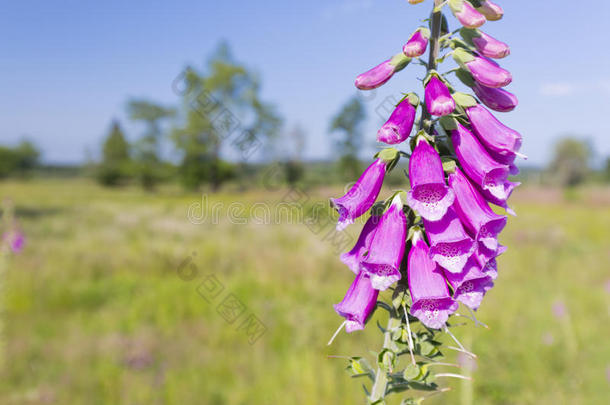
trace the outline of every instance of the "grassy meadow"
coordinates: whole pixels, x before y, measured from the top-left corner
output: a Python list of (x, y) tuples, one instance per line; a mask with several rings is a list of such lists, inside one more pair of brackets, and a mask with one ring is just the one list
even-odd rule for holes
[[(202, 196), (167, 187), (152, 195), (135, 188), (104, 189), (84, 180), (32, 180), (28, 182), (0, 182), (0, 198), (11, 197), (28, 242), (20, 255), (9, 258), (2, 275), (0, 404), (163, 404), (276, 405), (365, 404), (361, 380), (348, 377), (345, 361), (328, 355), (367, 355), (381, 346), (381, 335), (374, 322), (384, 323), (384, 311), (378, 311), (364, 332), (341, 334), (330, 348), (325, 345), (341, 321), (331, 306), (340, 300), (354, 276), (337, 258), (337, 246), (320, 231), (278, 213), (278, 204), (292, 197), (286, 190), (231, 192)], [(606, 404), (610, 395), (610, 189), (584, 189), (568, 192), (522, 187), (512, 199), (519, 216), (511, 219), (500, 240), (510, 248), (499, 260), (500, 271), (496, 286), (487, 296), (477, 316), (491, 328), (457, 327), (454, 333), (480, 357), (471, 383), (446, 378), (439, 382), (453, 390), (424, 402), (428, 404)], [(309, 197), (306, 209), (340, 192), (340, 188), (302, 191)], [(253, 314), (267, 330), (255, 340), (244, 328), (243, 322)], [(195, 202), (208, 207), (209, 218), (187, 216)], [(232, 296), (234, 312), (222, 310)], [(347, 231), (357, 237), (357, 225)], [(455, 362), (455, 354), (448, 352), (448, 359)]]

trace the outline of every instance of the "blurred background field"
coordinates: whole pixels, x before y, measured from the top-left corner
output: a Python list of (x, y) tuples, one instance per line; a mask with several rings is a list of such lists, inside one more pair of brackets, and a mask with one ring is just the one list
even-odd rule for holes
[[(353, 275), (336, 258), (335, 247), (302, 223), (262, 223), (253, 205), (264, 201), (272, 214), (290, 189), (207, 195), (207, 210), (221, 206), (219, 220), (194, 224), (187, 215), (190, 205), (201, 202), (201, 193), (186, 193), (168, 186), (152, 195), (137, 188), (106, 189), (82, 179), (7, 181), (0, 184), (1, 195), (10, 195), (28, 241), (23, 253), (12, 258), (4, 274), (3, 355), (0, 402), (8, 404), (187, 404), (343, 404), (362, 403), (361, 380), (350, 379), (344, 369), (345, 361), (326, 356), (363, 354), (379, 349), (381, 335), (374, 325), (384, 314), (379, 310), (365, 331), (339, 337), (330, 348), (325, 343), (341, 321), (330, 305), (340, 300)], [(560, 190), (525, 187), (515, 195), (514, 204), (519, 216), (512, 220), (500, 240), (510, 248), (499, 260), (500, 276), (477, 316), (491, 328), (457, 327), (457, 335), (470, 344), (479, 357), (472, 388), (453, 381), (443, 381), (453, 390), (430, 403), (461, 403), (464, 392), (473, 389), (474, 404), (605, 404), (608, 399), (610, 371), (610, 284), (608, 238), (610, 223), (610, 188), (585, 187), (566, 194)], [(268, 329), (253, 345), (236, 323), (228, 324), (216, 310), (224, 294), (209, 303), (196, 289), (211, 273), (247, 307), (243, 317), (254, 313)], [(227, 210), (232, 201), (244, 203), (243, 224), (230, 223)], [(338, 189), (304, 189), (312, 204), (342, 191)], [(183, 278), (178, 271), (187, 258), (195, 267), (195, 276)]]

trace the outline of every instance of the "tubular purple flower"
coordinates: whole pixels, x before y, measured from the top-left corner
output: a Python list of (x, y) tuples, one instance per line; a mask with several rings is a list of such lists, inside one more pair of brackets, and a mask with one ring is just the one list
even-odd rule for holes
[(489, 249), (495, 251), (498, 249), (497, 235), (502, 231), (507, 221), (507, 217), (495, 213), (489, 206), (483, 197), (460, 170), (456, 167), (455, 172), (449, 175), (449, 181), (450, 187), (454, 190), (456, 197), (455, 202), (453, 206), (458, 216), (468, 232), (479, 242)]
[(469, 2), (462, 0), (449, 0), (449, 5), (454, 15), (464, 27), (471, 28), (477, 28), (483, 25), (486, 21), (485, 16), (475, 9)]
[(383, 291), (401, 278), (400, 269), (400, 265), (405, 251), (407, 219), (403, 211), (403, 203), (400, 195), (396, 195), (387, 210), (382, 216), (372, 237), (368, 254), (365, 259), (361, 262), (361, 268), (370, 275), (373, 288)]
[(411, 58), (418, 57), (424, 54), (428, 45), (429, 31), (427, 28), (419, 28), (410, 38), (407, 42), (403, 47), (403, 51), (404, 55)]
[(484, 296), (493, 286), (493, 281), (490, 275), (486, 274), (481, 270), (481, 266), (475, 256), (471, 256), (468, 260), (462, 271), (459, 273), (444, 272), (446, 278), (454, 291), (453, 298), (474, 310), (478, 309)]
[(510, 49), (508, 45), (477, 29), (462, 28), (460, 31), (462, 37), (465, 41), (474, 46), (478, 53), (489, 58), (500, 59), (510, 55)]
[(452, 207), (449, 207), (446, 214), (438, 221), (429, 221), (424, 219), (426, 233), (430, 242), (430, 254), (432, 259), (449, 272), (456, 273), (460, 272), (473, 252), (476, 246), (474, 241), (466, 232), (456, 213)]
[(25, 245), (25, 235), (18, 228), (13, 230), (5, 233), (2, 237), (2, 241), (7, 244), (11, 251), (16, 254), (21, 252)]
[(416, 110), (417, 102), (414, 107), (412, 97), (407, 97), (402, 101), (400, 102), (393, 112), (390, 117), (377, 133), (377, 141), (389, 144), (397, 144), (406, 140), (410, 134), (412, 129), (416, 114)]
[(359, 217), (369, 210), (376, 200), (382, 187), (387, 168), (385, 161), (379, 158), (365, 170), (358, 180), (346, 194), (340, 198), (330, 200), (333, 207), (337, 209), (339, 216), (337, 227), (338, 232), (344, 229), (349, 225), (353, 223), (355, 219)]
[(502, 124), (494, 115), (481, 105), (477, 104), (476, 106), (465, 108), (466, 112), (471, 124), (474, 133), (494, 159), (502, 164), (511, 165), (514, 161), (516, 156), (525, 157), (518, 153), (522, 143), (522, 137), (518, 132)]
[(456, 129), (451, 131), (451, 137), (456, 154), (463, 169), (470, 179), (485, 192), (486, 191), (499, 200), (506, 200), (510, 191), (508, 181), (509, 167), (494, 160), (470, 131), (458, 123)]
[[(521, 184), (520, 182), (515, 182), (507, 181), (504, 185), (504, 189), (505, 197), (499, 198), (491, 193), (489, 190), (483, 190), (479, 188), (479, 190), (483, 196), (487, 201), (491, 203), (499, 206), (505, 209), (507, 213), (513, 216), (516, 216), (516, 213), (508, 205), (507, 201), (510, 197), (515, 188)], [(513, 174), (515, 171), (510, 169), (517, 167), (513, 165), (509, 169), (509, 174)]]
[(495, 21), (500, 20), (503, 16), (504, 12), (502, 8), (498, 5), (488, 0), (480, 0), (481, 6), (476, 9), (487, 18), (486, 19), (490, 21)]
[(455, 108), (455, 102), (450, 93), (446, 85), (440, 80), (436, 74), (432, 74), (426, 84), (425, 82), (425, 100), (426, 106), (430, 114), (437, 116), (444, 116), (450, 114)]
[(476, 249), (474, 254), (483, 272), (491, 277), (493, 280), (497, 279), (498, 274), (496, 257), (502, 254), (506, 251), (506, 247), (502, 245), (498, 244), (495, 250), (488, 249), (484, 244), (479, 244)]
[(518, 100), (515, 95), (503, 89), (497, 88), (490, 88), (475, 82), (472, 88), (479, 99), (488, 107), (493, 110), (500, 112), (511, 112), (518, 104)]
[(431, 221), (438, 221), (445, 215), (448, 209), (453, 203), (455, 197), (453, 191), (447, 186), (441, 160), (437, 151), (421, 136), (416, 139), (416, 144), (409, 162), (409, 176), (411, 188), (407, 195), (407, 203), (424, 218)]
[(407, 57), (402, 53), (396, 55), (357, 77), (355, 83), (356, 87), (361, 90), (369, 90), (377, 88), (384, 84), (397, 72), (403, 69), (407, 66), (411, 59)]
[(442, 270), (429, 256), (429, 248), (423, 239), (421, 231), (417, 230), (413, 236), (411, 248), (408, 257), (408, 284), (412, 299), (411, 314), (416, 317), (425, 325), (430, 328), (439, 329), (444, 326), (450, 314), (456, 311), (459, 305), (450, 295)]
[(351, 285), (342, 301), (334, 306), (335, 311), (346, 320), (346, 331), (350, 333), (356, 330), (362, 330), (367, 319), (371, 314), (376, 304), (379, 291), (373, 288), (369, 277), (365, 272), (360, 272), (356, 277), (354, 281)]
[(452, 56), (459, 65), (470, 72), (475, 81), (487, 87), (495, 88), (504, 87), (511, 83), (512, 79), (512, 76), (510, 72), (502, 68), (496, 63), (489, 59), (471, 54), (463, 48), (458, 48), (453, 51)]
[(343, 253), (340, 257), (341, 261), (349, 267), (354, 273), (358, 274), (360, 271), (360, 263), (364, 258), (369, 249), (371, 240), (380, 218), (372, 215), (365, 224), (354, 247), (348, 253)]

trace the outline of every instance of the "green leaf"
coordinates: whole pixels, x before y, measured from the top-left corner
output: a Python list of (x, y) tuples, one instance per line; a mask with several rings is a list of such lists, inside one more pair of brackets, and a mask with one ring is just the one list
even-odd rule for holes
[(457, 129), (457, 122), (454, 117), (450, 116), (442, 116), (439, 121), (443, 128), (448, 132)]
[(427, 341), (425, 341), (420, 343), (420, 351), (422, 355), (428, 356), (432, 355), (436, 351), (437, 351), (436, 347), (431, 343)]
[(452, 55), (454, 59), (460, 66), (460, 67), (465, 68), (465, 64), (474, 60), (474, 56), (469, 52), (465, 49), (461, 47), (457, 47), (453, 52)]
[(386, 348), (385, 348), (379, 353), (378, 358), (378, 364), (383, 370), (388, 371), (393, 368), (395, 364), (395, 360), (396, 356), (395, 353), (390, 350)]
[(457, 78), (463, 83), (467, 86), (472, 87), (474, 86), (474, 80), (472, 76), (469, 72), (462, 68), (460, 68), (455, 73)]
[(422, 371), (420, 367), (416, 364), (410, 363), (405, 369), (403, 373), (403, 377), (408, 381), (415, 380), (419, 379), (422, 375)]
[(472, 96), (468, 94), (460, 92), (456, 92), (451, 95), (456, 102), (456, 103), (464, 108), (472, 107), (477, 105), (477, 103), (476, 99)]
[(455, 160), (448, 158), (442, 158), (443, 162), (443, 169), (445, 173), (449, 174), (454, 173), (457, 166)]
[(390, 61), (390, 64), (396, 68), (394, 68), (395, 72), (397, 72), (403, 69), (410, 63), (412, 59), (408, 57), (401, 52), (392, 57)]

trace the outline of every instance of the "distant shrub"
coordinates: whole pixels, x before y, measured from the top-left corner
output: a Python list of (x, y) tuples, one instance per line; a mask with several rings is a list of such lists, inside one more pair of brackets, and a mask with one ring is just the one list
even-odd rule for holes
[(40, 154), (37, 148), (29, 141), (23, 141), (15, 147), (0, 146), (0, 178), (7, 177), (13, 175), (19, 175), (21, 176), (29, 174), (38, 164)]

